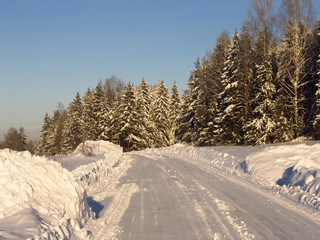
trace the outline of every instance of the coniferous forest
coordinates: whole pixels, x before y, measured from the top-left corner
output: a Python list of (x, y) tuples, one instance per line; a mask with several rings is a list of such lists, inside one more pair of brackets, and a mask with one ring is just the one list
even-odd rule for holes
[(320, 139), (320, 22), (315, 19), (311, 0), (282, 1), (277, 11), (273, 11), (272, 0), (254, 0), (248, 12), (248, 17), (239, 30), (235, 30), (230, 36), (225, 30), (219, 36), (213, 49), (205, 57), (196, 60), (187, 84), (188, 88), (180, 95), (176, 84), (168, 88), (161, 80), (155, 86), (151, 86), (143, 79), (140, 85), (126, 84), (119, 79), (113, 76), (98, 84), (94, 89), (88, 89), (82, 97), (78, 92), (72, 102), (65, 108), (59, 105), (52, 115), (45, 115), (37, 150), (38, 155), (52, 155), (71, 152), (81, 143), (87, 140), (106, 140), (121, 145), (126, 151), (139, 150), (151, 147), (163, 147), (178, 143), (185, 143), (197, 146), (230, 145), (250, 144), (255, 145), (289, 141), (301, 137)]

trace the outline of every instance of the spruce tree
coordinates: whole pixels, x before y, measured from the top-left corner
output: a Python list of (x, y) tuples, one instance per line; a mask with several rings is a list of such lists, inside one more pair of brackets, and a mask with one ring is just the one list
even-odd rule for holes
[(272, 70), (270, 62), (266, 59), (264, 63), (258, 66), (257, 71), (257, 81), (260, 86), (257, 94), (254, 100), (256, 106), (252, 114), (252, 120), (247, 123), (245, 137), (246, 141), (251, 144), (263, 144), (270, 143), (274, 142), (275, 138), (274, 133), (276, 129), (276, 123), (274, 119), (275, 111), (275, 106), (274, 97), (276, 90), (274, 85), (272, 81)]
[(90, 89), (88, 89), (85, 94), (83, 98), (83, 111), (81, 120), (82, 130), (82, 142), (86, 141), (87, 140), (96, 140), (97, 138), (96, 130), (93, 128), (96, 126), (95, 122), (95, 118), (93, 106), (94, 96), (94, 92)]
[(240, 41), (238, 32), (235, 32), (231, 43), (228, 52), (228, 56), (225, 65), (224, 71), (222, 77), (222, 85), (224, 90), (220, 93), (219, 98), (219, 112), (216, 121), (218, 125), (216, 132), (218, 138), (220, 142), (228, 144), (234, 143), (239, 144), (243, 141), (243, 132), (242, 132), (244, 124), (244, 109), (241, 101), (242, 97), (242, 94), (240, 86), (241, 75), (240, 74), (241, 70), (240, 45)]
[(65, 153), (69, 153), (75, 149), (82, 141), (82, 126), (81, 121), (78, 120), (81, 119), (82, 115), (82, 103), (81, 98), (79, 93), (78, 91), (74, 99), (69, 105), (67, 109), (65, 127), (64, 125), (63, 134), (63, 139), (62, 152)]
[(41, 156), (46, 155), (47, 155), (48, 151), (48, 140), (51, 133), (50, 132), (51, 120), (48, 114), (49, 113), (46, 113), (44, 118), (42, 127), (41, 132), (40, 138), (38, 144), (37, 151), (36, 149), (36, 154)]
[(254, 51), (254, 80), (252, 83), (253, 88), (251, 92), (252, 101), (251, 106), (253, 110), (251, 115), (251, 119), (246, 123), (245, 130), (245, 142), (252, 144), (259, 144), (272, 143), (275, 139), (275, 132), (276, 128), (275, 113), (276, 104), (274, 100), (276, 91), (276, 88), (274, 84), (274, 73), (271, 59), (269, 38), (270, 38), (268, 31), (265, 28), (259, 35), (256, 41)]
[(123, 147), (125, 151), (138, 150), (146, 148), (148, 144), (143, 135), (145, 133), (139, 118), (140, 117), (137, 112), (137, 105), (136, 98), (133, 85), (129, 83), (124, 89), (123, 97), (121, 103), (119, 107), (119, 125), (120, 129), (118, 133), (119, 143)]
[[(191, 144), (192, 142), (193, 133), (195, 117), (195, 113), (193, 104), (194, 104), (193, 98), (190, 92), (190, 88), (189, 90), (185, 90), (181, 98), (181, 113), (178, 122), (178, 127), (176, 135), (177, 139), (179, 142)], [(188, 84), (190, 83), (188, 80)]]
[(169, 119), (169, 93), (163, 81), (160, 81), (156, 86), (155, 93), (155, 97), (152, 106), (152, 113), (151, 118), (157, 130), (157, 136), (155, 140), (157, 142), (155, 143), (157, 147), (161, 147), (168, 146), (170, 142), (169, 141), (170, 124)]
[(107, 103), (107, 100), (106, 95), (103, 89), (102, 82), (99, 82), (94, 91), (93, 98), (92, 107), (93, 113), (92, 111), (93, 119), (93, 127), (95, 132), (94, 135), (94, 140), (110, 140), (109, 132), (110, 130), (109, 107)]
[(214, 114), (212, 113), (213, 107), (213, 99), (214, 89), (215, 85), (210, 73), (211, 67), (210, 63), (207, 59), (203, 59), (201, 63), (199, 63), (197, 68), (194, 73), (194, 86), (191, 90), (196, 97), (194, 103), (195, 115), (194, 132), (192, 141), (195, 146), (208, 146), (213, 145), (214, 141), (214, 136), (213, 125)]
[(172, 87), (170, 101), (169, 114), (170, 130), (169, 135), (169, 139), (170, 145), (174, 144), (176, 141), (176, 133), (178, 126), (178, 122), (180, 115), (180, 98), (177, 86), (175, 82), (174, 83)]
[(149, 86), (145, 80), (146, 79), (143, 79), (139, 87), (139, 88), (137, 96), (137, 110), (138, 118), (140, 119), (141, 129), (141, 130), (148, 145), (148, 147), (155, 147), (155, 143), (157, 136), (157, 131), (154, 122), (152, 121), (151, 114), (151, 108), (152, 100), (149, 91)]

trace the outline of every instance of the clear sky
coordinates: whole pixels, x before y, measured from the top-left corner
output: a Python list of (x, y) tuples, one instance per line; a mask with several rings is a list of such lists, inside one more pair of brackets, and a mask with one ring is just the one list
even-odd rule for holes
[[(116, 75), (124, 81), (139, 84), (144, 77), (151, 86), (160, 80), (164, 80), (169, 89), (175, 80), (181, 91), (186, 88), (186, 81), (197, 57), (203, 58), (207, 50), (212, 49), (219, 34), (225, 29), (232, 34), (236, 28), (239, 29), (246, 17), (251, 0), (97, 0), (93, 1), (83, 0), (54, 0), (50, 1), (36, 0), (0, 0), (0, 140), (11, 126), (18, 128), (22, 125), (31, 139), (38, 135), (45, 113), (52, 114), (58, 102), (68, 105), (78, 91), (82, 95), (88, 87), (94, 88), (98, 82), (112, 75)], [(319, 0), (315, 0), (315, 7), (319, 7)]]

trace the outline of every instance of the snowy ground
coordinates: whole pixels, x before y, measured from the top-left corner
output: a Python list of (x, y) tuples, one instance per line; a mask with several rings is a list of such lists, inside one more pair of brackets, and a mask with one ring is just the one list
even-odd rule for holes
[(295, 143), (293, 142), (285, 144), (261, 146), (244, 146), (222, 147), (204, 147), (200, 148), (188, 147), (178, 144), (168, 148), (146, 150), (154, 153), (168, 155), (177, 154), (196, 161), (201, 161), (227, 172), (255, 183), (260, 186), (271, 191), (281, 194), (296, 201), (320, 210), (320, 142), (313, 142)]
[[(317, 239), (320, 219), (320, 146), (319, 142), (294, 143), (253, 147), (210, 147), (196, 148), (178, 144), (171, 147), (123, 154), (121, 147), (107, 142), (86, 142), (85, 146), (81, 146), (72, 154), (49, 159), (33, 156), (26, 152), (19, 153), (8, 150), (0, 150), (0, 239), (97, 239), (146, 239), (151, 236), (155, 239), (260, 239), (267, 237), (283, 239), (298, 239), (300, 233), (296, 232), (296, 228), (308, 235), (312, 239)], [(301, 203), (299, 207), (293, 201)]]

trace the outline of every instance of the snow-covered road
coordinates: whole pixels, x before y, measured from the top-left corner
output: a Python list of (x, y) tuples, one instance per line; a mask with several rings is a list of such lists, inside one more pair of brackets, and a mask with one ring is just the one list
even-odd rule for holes
[[(118, 185), (118, 193), (109, 207), (116, 206), (120, 212), (122, 202), (124, 206), (121, 215), (116, 211), (115, 218), (117, 218), (117, 239), (124, 239), (229, 239), (319, 239), (320, 233), (320, 224), (318, 219), (306, 214), (299, 205), (263, 190), (250, 183), (220, 171), (202, 162), (196, 162), (181, 158), (177, 155), (163, 156), (145, 152), (125, 154), (132, 159), (132, 166), (128, 171), (126, 176), (122, 177)], [(111, 214), (108, 207), (101, 215)], [(124, 194), (130, 198), (130, 202), (124, 200)], [(99, 239), (98, 235), (93, 234), (93, 239)], [(100, 228), (100, 234), (105, 226)]]

